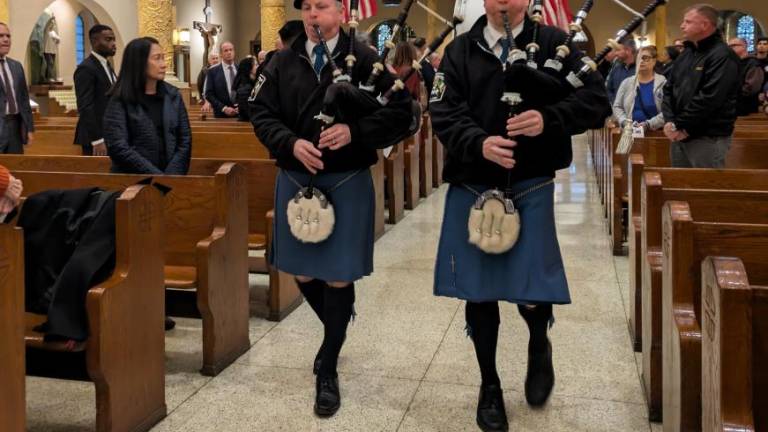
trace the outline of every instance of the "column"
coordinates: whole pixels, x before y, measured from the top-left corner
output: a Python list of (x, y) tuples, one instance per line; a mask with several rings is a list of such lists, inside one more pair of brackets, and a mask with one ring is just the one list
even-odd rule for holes
[[(440, 28), (440, 22), (431, 14), (427, 14), (427, 32), (426, 39), (428, 44), (432, 42), (439, 34), (441, 30)], [(428, 0), (427, 5), (431, 10), (438, 11), (438, 0)]]
[(655, 44), (657, 48), (659, 60), (666, 61), (668, 56), (665, 48), (667, 45), (667, 5), (660, 5), (655, 12), (656, 17), (655, 22)]
[(158, 40), (160, 44), (165, 50), (166, 60), (168, 67), (168, 73), (173, 75), (174, 69), (173, 30), (176, 28), (175, 15), (175, 10), (172, 0), (137, 0), (139, 28), (139, 36), (149, 36)]
[(280, 29), (285, 23), (286, 19), (285, 12), (285, 0), (261, 0), (261, 43), (262, 49), (267, 51), (275, 49), (275, 44), (279, 37), (278, 33)]
[(9, 22), (10, 18), (9, 13), (9, 0), (0, 0), (0, 22), (3, 22), (7, 24), (11, 24)]

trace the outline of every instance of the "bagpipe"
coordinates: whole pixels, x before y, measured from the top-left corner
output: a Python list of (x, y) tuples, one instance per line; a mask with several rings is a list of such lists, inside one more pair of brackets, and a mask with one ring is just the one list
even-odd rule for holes
[[(375, 63), (365, 83), (361, 81), (357, 87), (352, 83), (351, 76), (357, 60), (355, 53), (355, 37), (359, 14), (359, 0), (350, 0), (350, 20), (349, 25), (350, 43), (349, 52), (345, 58), (346, 64), (346, 72), (340, 70), (335, 64), (319, 29), (315, 28), (329, 63), (333, 69), (333, 82), (325, 92), (322, 111), (314, 117), (321, 121), (324, 127), (332, 125), (340, 113), (355, 113), (364, 115), (387, 105), (399, 92), (406, 91), (404, 82), (420, 70), (422, 61), (439, 48), (448, 36), (463, 21), (462, 8), (458, 9), (452, 21), (429, 46), (422, 57), (414, 62), (411, 70), (404, 79), (397, 79), (393, 85), (382, 94), (376, 94), (377, 83), (385, 71), (387, 59), (408, 18), (411, 9), (416, 0), (408, 0), (398, 16), (390, 38), (385, 44), (384, 50)], [(396, 143), (416, 133), (420, 127), (421, 115), (421, 108), (417, 102), (412, 101), (412, 121), (408, 130), (403, 136), (393, 136), (392, 143)]]
[(639, 16), (635, 16), (628, 24), (617, 32), (615, 38), (609, 39), (606, 45), (597, 55), (593, 60), (586, 56), (582, 60), (583, 66), (577, 71), (568, 73), (567, 80), (573, 88), (579, 88), (584, 86), (584, 80), (592, 73), (596, 71), (597, 67), (605, 58), (610, 51), (619, 48), (622, 42), (628, 38), (659, 6), (666, 4), (667, 0), (654, 0), (641, 11)]

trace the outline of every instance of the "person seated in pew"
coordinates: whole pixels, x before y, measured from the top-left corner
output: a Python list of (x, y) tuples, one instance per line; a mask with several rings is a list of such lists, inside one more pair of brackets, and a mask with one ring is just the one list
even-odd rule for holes
[[(345, 10), (340, 0), (294, 0), (294, 7), (301, 10), (304, 32), (290, 47), (276, 53), (261, 75), (250, 99), (251, 120), (260, 139), (276, 159), (280, 170), (277, 178), (274, 217), (274, 234), (269, 255), (270, 264), (279, 270), (295, 276), (301, 292), (324, 326), (324, 338), (315, 359), (316, 382), (315, 413), (321, 417), (329, 417), (337, 412), (341, 404), (337, 370), (338, 357), (346, 337), (347, 326), (353, 315), (355, 296), (355, 282), (373, 272), (374, 213), (375, 199), (370, 167), (377, 162), (377, 149), (386, 147), (405, 137), (412, 120), (409, 95), (399, 91), (387, 105), (365, 110), (347, 110), (336, 114), (336, 122), (321, 132), (319, 122), (313, 118), (321, 112), (326, 91), (333, 79), (331, 66), (313, 26), (317, 26), (333, 55), (332, 60), (339, 69), (346, 69), (345, 57), (353, 43), (358, 60), (351, 73), (354, 87), (368, 77), (377, 59), (376, 53), (350, 37), (340, 29)], [(299, 191), (309, 185), (327, 196), (333, 207), (335, 224), (324, 211), (322, 227), (318, 218), (300, 220), (297, 227), (295, 218), (288, 219), (289, 207)], [(307, 239), (299, 232), (303, 223), (323, 231), (327, 237)], [(376, 84), (376, 95), (394, 85), (394, 78), (385, 71)]]
[(254, 57), (250, 56), (244, 59), (239, 63), (233, 86), (236, 92), (236, 102), (238, 106), (238, 121), (250, 121), (248, 106), (248, 99), (254, 88), (256, 81), (256, 75), (259, 64)]
[(0, 166), (0, 223), (5, 219), (6, 215), (19, 205), (21, 194), (23, 190), (23, 186), (22, 182), (11, 175), (7, 168), (1, 165)]
[(740, 59), (740, 71), (741, 89), (737, 101), (737, 116), (745, 116), (758, 112), (760, 104), (759, 95), (762, 90), (765, 77), (764, 69), (760, 65), (758, 59), (749, 54), (746, 40), (742, 38), (732, 38), (729, 42), (729, 46)]
[(663, 88), (666, 83), (666, 77), (654, 72), (657, 61), (657, 49), (651, 45), (640, 49), (637, 77), (628, 77), (620, 86), (613, 107), (613, 114), (620, 126), (624, 126), (628, 121), (647, 130), (657, 130), (663, 128), (664, 120), (660, 110), (663, 99)]
[(130, 174), (155, 174), (184, 175), (188, 173), (191, 156), (191, 131), (187, 112), (179, 91), (173, 86), (165, 83), (166, 63), (164, 51), (156, 39), (145, 37), (132, 40), (126, 47), (119, 77), (109, 94), (111, 98), (107, 106), (104, 122), (104, 134), (108, 153), (112, 161), (112, 172)]

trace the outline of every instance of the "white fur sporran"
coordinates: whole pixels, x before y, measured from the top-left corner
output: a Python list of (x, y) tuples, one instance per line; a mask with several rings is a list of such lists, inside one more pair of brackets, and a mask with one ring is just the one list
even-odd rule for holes
[(291, 232), (294, 237), (301, 242), (306, 243), (319, 243), (324, 241), (332, 234), (335, 224), (335, 215), (333, 206), (322, 192), (316, 188), (312, 188), (312, 193), (308, 194), (308, 188), (300, 188), (294, 198), (289, 201), (287, 208), (287, 217)]
[(494, 189), (487, 191), (480, 195), (470, 212), (468, 223), (469, 242), (485, 252), (491, 254), (502, 254), (513, 248), (519, 237), (521, 221), (512, 199), (507, 198), (502, 191)]

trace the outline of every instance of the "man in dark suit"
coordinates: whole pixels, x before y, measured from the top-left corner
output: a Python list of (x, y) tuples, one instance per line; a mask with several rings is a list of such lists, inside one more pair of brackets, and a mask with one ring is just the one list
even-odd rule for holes
[(93, 52), (75, 69), (74, 80), (79, 117), (75, 137), (75, 144), (82, 146), (82, 155), (106, 156), (107, 152), (103, 137), (103, 117), (108, 100), (107, 93), (116, 80), (116, 75), (108, 60), (116, 54), (116, 39), (112, 29), (104, 25), (96, 25), (89, 30), (89, 37)]
[(7, 153), (24, 154), (23, 146), (33, 140), (34, 125), (25, 75), (22, 64), (8, 57), (11, 46), (11, 34), (8, 25), (0, 22), (0, 153)]
[(209, 69), (206, 81), (205, 99), (210, 103), (214, 111), (215, 117), (219, 118), (238, 117), (238, 112), (235, 91), (232, 87), (237, 71), (237, 67), (235, 63), (235, 54), (234, 45), (230, 42), (223, 42), (220, 47), (220, 53), (221, 61), (218, 65), (214, 66)]

